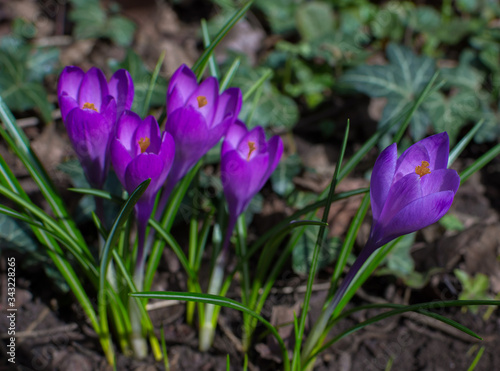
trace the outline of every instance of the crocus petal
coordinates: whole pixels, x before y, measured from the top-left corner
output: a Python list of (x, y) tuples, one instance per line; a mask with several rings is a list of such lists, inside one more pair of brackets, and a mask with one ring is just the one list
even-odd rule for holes
[(433, 193), (421, 198), (415, 200), (402, 209), (386, 224), (382, 226), (383, 230), (387, 232), (379, 242), (379, 247), (395, 238), (402, 235), (414, 232), (434, 223), (444, 216), (451, 206), (455, 193), (452, 191), (442, 191), (444, 192)]
[(262, 179), (267, 171), (269, 160), (269, 154), (262, 154), (249, 161), (241, 157), (237, 151), (229, 151), (221, 160), (221, 178), (229, 209), (233, 216), (236, 217), (242, 213), (246, 208), (250, 201), (261, 188)]
[(146, 152), (151, 153), (157, 153), (160, 149), (161, 139), (159, 126), (156, 120), (153, 116), (147, 116), (142, 122), (136, 129), (133, 141), (134, 141), (133, 145), (136, 149), (136, 154), (140, 154), (141, 150), (139, 144), (140, 141), (148, 138), (150, 143), (148, 149), (147, 147)]
[(429, 161), (431, 169), (445, 169), (448, 167), (449, 147), (449, 138), (447, 133), (444, 132), (425, 138), (418, 143), (423, 146), (424, 146), (429, 154)]
[(196, 76), (186, 65), (182, 65), (174, 74), (170, 79), (167, 97), (167, 116), (177, 109), (184, 106), (191, 95), (198, 86)]
[(114, 97), (117, 103), (117, 117), (120, 117), (124, 110), (130, 110), (133, 102), (134, 94), (134, 86), (133, 81), (128, 71), (124, 69), (120, 69), (115, 72), (111, 78), (108, 85), (109, 89), (109, 93)]
[(226, 134), (226, 136), (222, 145), (221, 152), (221, 158), (228, 151), (237, 149), (242, 139), (247, 133), (247, 129), (244, 123), (240, 120), (236, 120), (229, 128)]
[(449, 169), (439, 169), (437, 170), (433, 170), (431, 174), (424, 175), (420, 180), (421, 184), (422, 192), (424, 196), (429, 194), (434, 193), (445, 191), (451, 191), (456, 194), (460, 183), (460, 178), (458, 174), (455, 170)]
[(168, 174), (170, 172), (173, 162), (175, 155), (175, 143), (173, 137), (167, 132), (163, 132), (161, 143), (158, 155), (162, 160), (165, 164), (164, 172)]
[(133, 192), (138, 185), (147, 179), (151, 177), (151, 182), (143, 196), (147, 200), (155, 196), (160, 187), (164, 182), (166, 177), (162, 179), (160, 178), (163, 173), (164, 164), (158, 155), (151, 153), (143, 153), (134, 158), (127, 167), (125, 173), (125, 187), (129, 193)]
[(101, 111), (101, 102), (109, 93), (107, 81), (105, 76), (101, 70), (93, 66), (85, 75), (82, 80), (79, 91), (78, 98), (78, 102), (81, 109), (85, 103), (92, 103), (96, 107), (99, 112)]
[(240, 89), (236, 88), (229, 88), (222, 93), (219, 98), (217, 109), (214, 116), (213, 122), (216, 123), (221, 122), (228, 118), (232, 118), (233, 122), (236, 119), (241, 109), (242, 101), (242, 94)]
[(59, 78), (58, 85), (58, 96), (62, 96), (64, 92), (68, 95), (76, 101), (77, 101), (78, 97), (78, 92), (83, 78), (85, 74), (79, 67), (73, 66), (68, 66), (63, 69)]
[(397, 155), (397, 149), (396, 144), (392, 144), (381, 152), (375, 163), (372, 173), (370, 183), (370, 195), (372, 207), (372, 212), (374, 220), (377, 221), (379, 218), (387, 198), (394, 176), (396, 167)]
[(130, 153), (118, 138), (112, 140), (110, 147), (110, 154), (111, 162), (113, 166), (115, 172), (121, 184), (126, 184), (125, 177), (125, 172), (128, 165), (132, 160), (131, 154)]
[(393, 218), (396, 213), (404, 207), (415, 200), (422, 197), (423, 193), (421, 187), (420, 177), (415, 173), (404, 176), (391, 187), (382, 210), (378, 219), (374, 217), (374, 221), (377, 221), (381, 224), (385, 224), (385, 222)]
[(70, 96), (65, 92), (63, 94), (58, 96), (59, 105), (61, 110), (61, 114), (63, 121), (66, 121), (67, 116), (70, 111), (75, 108), (78, 108), (78, 104), (76, 100)]
[(132, 156), (137, 154), (137, 149), (134, 142), (135, 132), (137, 128), (141, 125), (142, 121), (140, 117), (135, 113), (131, 111), (125, 111), (120, 117), (118, 121), (116, 133), (116, 137), (119, 138), (122, 144)]
[(276, 168), (281, 158), (284, 148), (282, 139), (278, 136), (273, 136), (269, 141), (267, 146), (267, 150), (269, 154), (269, 161), (267, 170), (262, 180), (260, 188), (262, 188)]
[[(194, 107), (204, 116), (207, 123), (210, 127), (212, 126), (214, 114), (216, 109), (218, 105), (219, 95), (219, 88), (217, 80), (213, 77), (209, 77), (200, 84), (198, 88), (193, 91), (186, 104), (187, 105)], [(205, 101), (201, 106), (199, 99), (204, 97)]]
[[(237, 150), (240, 156), (248, 161), (260, 153), (267, 152), (267, 147), (264, 130), (261, 126), (257, 126), (243, 137), (238, 146)], [(253, 145), (253, 151), (251, 151), (250, 145)]]
[(167, 119), (165, 130), (171, 134), (174, 139), (176, 152), (175, 159), (168, 181), (177, 181), (184, 176), (191, 167), (205, 154), (209, 147), (207, 146), (208, 134), (208, 128), (204, 117), (194, 107), (186, 107), (178, 109), (171, 114)]
[(68, 115), (66, 125), (69, 138), (86, 174), (87, 178), (93, 187), (101, 188), (108, 170), (109, 162), (107, 155), (110, 135), (113, 129), (114, 123), (110, 123), (102, 114), (89, 109), (83, 110), (75, 107)]

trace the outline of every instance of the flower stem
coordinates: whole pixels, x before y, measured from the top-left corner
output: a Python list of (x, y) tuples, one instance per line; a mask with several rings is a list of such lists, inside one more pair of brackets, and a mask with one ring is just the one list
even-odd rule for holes
[[(235, 226), (236, 220), (230, 219), (223, 244), (222, 248), (217, 258), (213, 269), (211, 275), (208, 288), (208, 293), (216, 295), (220, 294), (224, 278), (224, 271), (229, 255), (229, 244), (232, 233)], [(207, 351), (211, 346), (213, 342), (215, 331), (215, 326), (217, 321), (217, 317), (214, 313), (216, 307), (212, 304), (207, 304), (205, 307), (204, 320), (200, 327), (199, 349), (202, 351)]]
[[(332, 314), (347, 290), (359, 270), (374, 251), (373, 247), (366, 245), (362, 250), (359, 256), (349, 270), (346, 276), (339, 287), (334, 296), (325, 306), (325, 308), (311, 330), (307, 338), (302, 353), (301, 358), (304, 362), (313, 351), (317, 345), (318, 341), (322, 338), (323, 334)], [(314, 361), (309, 364), (314, 366)]]

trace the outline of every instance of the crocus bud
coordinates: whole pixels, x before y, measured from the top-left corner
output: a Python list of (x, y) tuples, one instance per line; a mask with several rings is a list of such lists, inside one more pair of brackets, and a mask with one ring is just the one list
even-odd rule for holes
[(236, 219), (244, 212), (251, 200), (262, 188), (278, 164), (283, 151), (283, 144), (280, 136), (274, 136), (267, 142), (264, 131), (259, 125), (249, 132), (243, 122), (238, 120), (229, 128), (221, 149), (221, 176), (225, 195), (228, 205), (230, 223), (235, 223)]
[(240, 88), (229, 88), (219, 95), (219, 86), (217, 80), (213, 77), (208, 78), (199, 85), (195, 75), (187, 66), (182, 65), (171, 78), (167, 94), (167, 120), (165, 129), (174, 137), (176, 152), (174, 162), (166, 186), (166, 191), (168, 195), (175, 185), (226, 133), (229, 127), (236, 119), (241, 108), (242, 98)]
[(381, 153), (375, 163), (371, 178), (370, 193), (372, 207), (373, 221), (371, 232), (367, 245), (375, 249), (400, 236), (416, 231), (436, 222), (449, 210), (460, 183), (460, 178), (455, 170), (447, 169), (449, 152), (449, 138), (446, 132), (423, 139), (411, 146), (398, 158), (396, 144), (392, 144)]
[(117, 115), (131, 106), (134, 93), (133, 83), (127, 71), (121, 69), (115, 73), (108, 84), (104, 75), (98, 68), (92, 68), (85, 74), (80, 68), (73, 66), (68, 66), (61, 73), (58, 84), (58, 97), (62, 118), (65, 124), (69, 138), (82, 166), (87, 179), (92, 187), (102, 188), (109, 168), (109, 158), (108, 153), (110, 141), (114, 132)]

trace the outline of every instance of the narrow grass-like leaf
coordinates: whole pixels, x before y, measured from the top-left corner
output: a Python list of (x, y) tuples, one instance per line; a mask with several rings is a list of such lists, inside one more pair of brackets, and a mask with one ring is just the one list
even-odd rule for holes
[(99, 197), (104, 199), (113, 201), (120, 204), (124, 202), (125, 200), (117, 195), (113, 195), (109, 192), (102, 190), (95, 189), (89, 188), (68, 188), (68, 190), (77, 193), (85, 195), (90, 195), (95, 197)]
[(467, 371), (474, 371), (482, 356), (485, 350), (485, 348), (483, 345), (479, 350), (471, 365), (470, 366)]
[(151, 225), (159, 236), (167, 242), (174, 252), (190, 278), (196, 279), (196, 273), (192, 270), (189, 262), (181, 247), (172, 235), (164, 230), (159, 223), (150, 218), (149, 225)]
[[(299, 323), (298, 335), (297, 335), (292, 364), (292, 369), (294, 369), (300, 365), (300, 351), (302, 344), (302, 340), (305, 328), (307, 314), (309, 309), (309, 303), (312, 293), (312, 288), (317, 268), (320, 249), (322, 244), (323, 244), (325, 231), (326, 230), (325, 226), (321, 226), (319, 230), (316, 244), (314, 249), (307, 285), (302, 311)], [(322, 220), (323, 223), (327, 223), (330, 208), (334, 194), (347, 145), (350, 124), (348, 120), (343, 141), (335, 171), (332, 179), (326, 205), (324, 209)]]
[(370, 203), (370, 194), (366, 193), (358, 209), (358, 210), (351, 223), (339, 254), (331, 280), (331, 286), (329, 292), (329, 296), (333, 295), (337, 286), (338, 279), (342, 273), (347, 261), (347, 259), (352, 250), (353, 246), (362, 223), (368, 210)]
[(99, 338), (107, 340), (111, 345), (111, 340), (109, 336), (109, 331), (107, 317), (106, 292), (107, 274), (107, 270), (111, 257), (111, 253), (122, 226), (130, 215), (135, 205), (150, 183), (151, 179), (148, 179), (139, 185), (130, 196), (121, 209), (111, 228), (105, 244), (101, 252), (100, 261), (99, 287), (98, 292), (98, 309), (101, 333), (99, 333)]
[(407, 128), (410, 123), (411, 118), (418, 108), (427, 98), (432, 91), (435, 91), (441, 87), (444, 83), (444, 81), (440, 81), (437, 85), (433, 86), (436, 80), (439, 75), (439, 71), (436, 71), (425, 87), (419, 95), (419, 96), (408, 113), (407, 119), (401, 125), (396, 133), (393, 138), (393, 142), (399, 143), (403, 136)]
[(69, 234), (80, 242), (84, 242), (83, 237), (66, 210), (62, 200), (57, 193), (48, 175), (30, 146), (29, 141), (22, 130), (17, 124), (15, 119), (1, 97), (0, 98), (0, 118), (6, 128), (0, 130), (2, 136), (23, 163), (38, 186), (44, 197), (48, 202), (57, 218)]
[[(143, 326), (149, 337), (150, 343), (156, 360), (160, 360), (162, 356), (158, 340), (154, 334), (154, 328), (150, 318), (143, 304), (139, 298), (137, 298), (137, 306), (140, 312), (141, 316), (141, 322)], [(128, 287), (131, 292), (137, 292), (137, 288), (134, 283), (132, 278), (127, 270), (123, 261), (116, 251), (117, 250), (112, 250), (113, 258), (116, 263), (118, 268)]]
[(265, 72), (245, 93), (243, 96), (243, 102), (245, 102), (260, 88), (261, 88), (265, 81), (269, 79), (273, 76), (273, 70), (269, 69), (265, 71)]
[(487, 305), (498, 306), (500, 301), (496, 300), (451, 300), (453, 301), (434, 302), (424, 303), (407, 306), (395, 304), (380, 304), (365, 306), (362, 309), (379, 308), (398, 308), (391, 311), (380, 314), (358, 324), (336, 336), (321, 347), (315, 350), (315, 352), (308, 357), (308, 362), (316, 357), (316, 356), (336, 342), (346, 336), (366, 326), (387, 318), (407, 312), (416, 312), (439, 320), (454, 327), (467, 334), (480, 340), (482, 340), (482, 338), (472, 331), (464, 326), (448, 318), (432, 312), (427, 311), (430, 309), (440, 309), (446, 307), (457, 307), (477, 305)]
[(133, 293), (130, 295), (134, 297), (169, 300), (192, 301), (235, 309), (258, 319), (275, 337), (281, 349), (283, 356), (284, 367), (286, 371), (290, 370), (290, 366), (286, 347), (276, 328), (261, 316), (240, 303), (234, 300), (224, 297), (215, 295), (198, 293), (168, 292), (142, 292), (138, 293)]
[[(267, 231), (257, 239), (249, 250), (249, 257), (270, 239), (276, 237), (284, 229), (293, 223), (300, 223), (299, 219), (305, 214), (315, 211), (319, 208), (325, 206), (328, 200), (326, 197), (314, 203), (305, 207), (286, 218), (281, 221)], [(345, 199), (350, 197), (368, 192), (370, 188), (361, 188), (356, 190), (339, 193), (333, 196), (332, 202)]]
[[(194, 177), (200, 168), (203, 162), (200, 160), (179, 183), (174, 189), (170, 196), (169, 201), (165, 210), (164, 214), (161, 219), (161, 227), (164, 231), (169, 232), (180, 207), (183, 199)], [(146, 269), (144, 281), (144, 289), (147, 290), (151, 287), (154, 275), (156, 271), (160, 261), (164, 246), (164, 241), (157, 239), (154, 243), (149, 257)]]
[(241, 62), (241, 57), (236, 57), (231, 65), (223, 78), (220, 83), (220, 93), (228, 88), (238, 69)]
[(170, 367), (169, 362), (166, 344), (165, 338), (164, 327), (162, 324), (161, 329), (161, 335), (160, 335), (162, 351), (163, 355), (165, 371), (170, 371)]
[(481, 127), (485, 120), (483, 119), (482, 119), (461, 139), (459, 143), (456, 144), (454, 148), (450, 151), (448, 161), (448, 167), (452, 165), (458, 157), (467, 146), (473, 138), (476, 133)]
[(481, 156), (471, 165), (460, 173), (461, 183), (462, 184), (475, 172), (479, 170), (500, 154), (500, 144), (497, 144), (487, 152)]
[(199, 81), (202, 76), (210, 57), (212, 54), (215, 48), (234, 25), (243, 17), (250, 7), (254, 1), (249, 1), (237, 12), (231, 17), (221, 29), (214, 39), (211, 43), (209, 47), (207, 47), (198, 60), (194, 65), (192, 69), (195, 74), (198, 78)]
[[(201, 28), (204, 46), (207, 49), (210, 45), (210, 38), (208, 30), (207, 23), (205, 19), (201, 19)], [(209, 67), (211, 76), (215, 77), (218, 81), (219, 79), (219, 72), (215, 61), (215, 57), (213, 53), (212, 53), (209, 58)]]
[(149, 111), (150, 107), (151, 98), (154, 90), (161, 67), (166, 54), (166, 50), (164, 50), (159, 57), (152, 75), (151, 78), (146, 94), (142, 111), (142, 113), (141, 117), (144, 119)]

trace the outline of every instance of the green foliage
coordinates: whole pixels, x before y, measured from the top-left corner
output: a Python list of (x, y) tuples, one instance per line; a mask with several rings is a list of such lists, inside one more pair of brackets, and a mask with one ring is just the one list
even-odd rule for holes
[[(459, 300), (475, 300), (490, 299), (490, 295), (488, 294), (489, 286), (489, 279), (485, 274), (478, 273), (474, 276), (470, 276), (467, 272), (459, 269), (454, 269), (454, 273), (460, 282), (462, 286), (462, 291), (459, 296)], [(478, 306), (470, 306), (468, 307), (475, 315), (478, 311)]]
[(97, 38), (105, 38), (109, 39), (118, 45), (125, 46), (130, 45), (133, 39), (135, 28), (135, 24), (125, 17), (115, 14), (119, 10), (115, 5), (114, 11), (106, 11), (99, 0), (93, 0), (89, 1), (83, 0), (71, 0), (73, 8), (69, 15), (70, 20), (75, 23), (73, 32), (76, 39)]
[[(317, 233), (316, 229), (308, 228), (299, 240), (293, 250), (292, 257), (292, 267), (294, 272), (298, 274), (308, 274), (312, 263), (313, 254), (317, 238)], [(339, 238), (335, 237), (333, 238), (327, 238), (325, 242), (320, 247), (318, 262), (318, 269), (322, 269), (331, 264), (337, 255), (342, 244)]]
[(4, 36), (0, 42), (0, 95), (13, 111), (24, 111), (37, 108), (45, 122), (51, 122), (51, 113), (54, 107), (47, 101), (47, 93), (43, 85), (43, 79), (48, 74), (53, 73), (59, 58), (59, 50), (54, 48), (46, 48), (32, 47), (23, 37), (15, 36)]
[(300, 158), (296, 153), (287, 157), (279, 163), (277, 167), (271, 176), (272, 187), (274, 192), (280, 196), (285, 197), (289, 195), (295, 188), (293, 182), (293, 178), (299, 174), (302, 170), (302, 164)]
[[(383, 97), (387, 99), (387, 103), (384, 109), (378, 127), (384, 127), (392, 118), (397, 116), (413, 104), (415, 100), (430, 80), (435, 71), (435, 63), (431, 58), (423, 56), (417, 56), (408, 48), (392, 43), (387, 46), (387, 57), (390, 64), (384, 65), (363, 65), (346, 72), (341, 78), (340, 82), (372, 97)], [(423, 107), (419, 107), (414, 114), (410, 123), (410, 131), (414, 140), (419, 140), (424, 137), (430, 122), (428, 113)]]
[(443, 226), (444, 228), (448, 230), (458, 231), (462, 231), (466, 228), (465, 227), (461, 221), (454, 215), (448, 213), (439, 220), (439, 224)]

